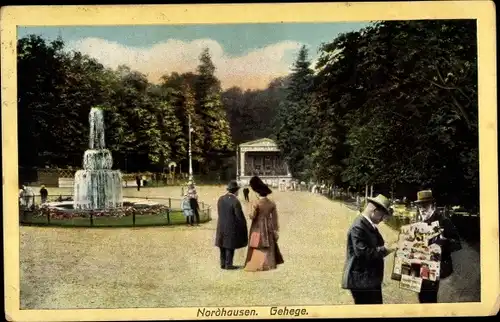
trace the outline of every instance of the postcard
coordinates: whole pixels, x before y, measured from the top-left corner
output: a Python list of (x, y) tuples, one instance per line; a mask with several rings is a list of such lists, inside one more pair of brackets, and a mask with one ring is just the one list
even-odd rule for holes
[(409, 275), (402, 275), (400, 286), (403, 289), (409, 290), (415, 292), (420, 292), (421, 287), (422, 283), (422, 278), (417, 277)]
[(438, 222), (434, 222), (430, 224), (420, 222), (401, 227), (399, 238), (399, 247), (395, 254), (393, 269), (391, 276), (392, 279), (400, 281), (400, 287), (404, 289), (411, 290), (418, 293), (420, 290), (421, 282), (417, 283), (410, 283), (409, 276), (417, 277), (426, 280), (439, 281), (439, 274), (442, 250), (440, 246), (435, 242), (441, 233), (441, 229)]
[[(2, 146), (6, 319), (12, 321), (255, 319), (490, 315), (498, 306), (499, 283), (498, 207), (495, 15), (492, 1), (427, 1), (419, 2), (224, 4), (183, 5), (8, 6), (1, 9)], [(461, 207), (450, 219), (459, 232), (461, 248), (452, 254), (453, 277), (440, 273), (441, 258), (449, 255), (435, 243), (442, 234), (438, 223), (405, 225), (421, 189), (432, 189), (432, 202), (441, 207)], [(423, 307), (417, 291), (429, 281), (439, 282), (438, 305)], [(404, 199), (404, 209), (387, 219), (379, 207), (370, 207), (380, 194), (392, 203)], [(379, 247), (397, 240), (399, 248), (381, 261)], [(368, 296), (356, 291), (377, 288)]]

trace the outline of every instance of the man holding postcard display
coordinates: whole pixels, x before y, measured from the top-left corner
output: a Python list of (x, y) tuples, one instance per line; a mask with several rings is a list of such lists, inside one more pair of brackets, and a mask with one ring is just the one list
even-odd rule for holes
[[(428, 243), (431, 244), (435, 243), (441, 247), (441, 255), (439, 279), (445, 278), (451, 275), (453, 271), (453, 267), (451, 253), (462, 248), (457, 230), (449, 218), (436, 209), (436, 205), (431, 190), (425, 190), (417, 192), (417, 200), (414, 202), (417, 204), (419, 221), (430, 225), (437, 220), (442, 233)], [(437, 303), (437, 298), (439, 287), (439, 280), (433, 281), (424, 277), (422, 281), (421, 289), (418, 296), (420, 303)]]
[(348, 232), (346, 261), (345, 263), (342, 282), (342, 288), (350, 290), (352, 294), (355, 304), (382, 304), (383, 302), (381, 286), (384, 274), (384, 258), (389, 254), (396, 250), (397, 244), (392, 242), (390, 246), (386, 245), (383, 238), (378, 230), (377, 225), (387, 217), (392, 215), (392, 209), (389, 208), (390, 202), (384, 195), (379, 195), (375, 198), (367, 198), (367, 204), (364, 210), (355, 220)]

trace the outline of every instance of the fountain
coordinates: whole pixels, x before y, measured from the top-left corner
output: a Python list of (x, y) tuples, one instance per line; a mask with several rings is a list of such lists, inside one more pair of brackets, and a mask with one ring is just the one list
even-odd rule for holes
[(111, 170), (113, 162), (111, 152), (105, 148), (104, 127), (104, 118), (103, 111), (98, 108), (92, 108), (89, 115), (90, 133), (89, 150), (84, 151), (83, 162), (83, 170), (78, 170), (75, 175), (74, 185), (73, 204), (73, 209), (92, 210), (110, 209), (122, 207), (123, 203), (122, 196), (122, 176), (120, 171), (116, 170)]
[[(168, 203), (137, 198), (123, 198), (122, 191), (122, 175), (120, 171), (111, 169), (113, 164), (112, 156), (109, 150), (105, 148), (104, 123), (103, 111), (98, 108), (92, 108), (89, 115), (90, 131), (89, 149), (84, 152), (83, 161), (83, 170), (79, 170), (75, 173), (73, 197), (63, 199), (60, 195), (57, 201), (44, 203), (35, 207), (33, 213), (27, 217), (23, 213), (23, 222), (45, 225), (59, 225), (79, 227), (106, 226), (115, 226), (119, 227), (136, 226), (136, 218), (139, 226), (170, 224), (170, 216), (173, 210), (170, 197)], [(176, 214), (181, 216), (179, 223), (185, 223), (180, 209), (175, 209)], [(210, 221), (210, 212), (208, 208), (208, 219)], [(168, 198), (162, 198), (165, 202)]]

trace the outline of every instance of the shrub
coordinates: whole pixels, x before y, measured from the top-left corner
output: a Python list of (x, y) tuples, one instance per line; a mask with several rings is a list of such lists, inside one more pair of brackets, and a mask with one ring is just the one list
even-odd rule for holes
[(399, 216), (395, 215), (390, 217), (384, 221), (386, 225), (387, 225), (395, 230), (399, 230), (401, 226), (410, 224), (411, 222), (411, 218), (407, 216)]

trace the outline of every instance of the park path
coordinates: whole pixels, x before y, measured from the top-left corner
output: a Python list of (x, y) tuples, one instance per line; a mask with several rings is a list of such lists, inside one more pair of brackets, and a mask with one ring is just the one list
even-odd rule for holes
[[(350, 293), (340, 288), (345, 253), (346, 231), (357, 214), (340, 203), (306, 192), (276, 192), (271, 196), (278, 204), (280, 227), (280, 247), (286, 262), (273, 271), (253, 273), (241, 271), (224, 271), (219, 268), (218, 249), (214, 247), (214, 237), (217, 217), (216, 202), (219, 195), (224, 192), (224, 187), (209, 187), (199, 186), (200, 199), (213, 206), (212, 221), (199, 227), (173, 227), (94, 229), (77, 229), (21, 227), (21, 308), (34, 309), (111, 308), (144, 307), (283, 305), (321, 305), (352, 304)], [(385, 303), (417, 303), (416, 294), (399, 289), (398, 283), (390, 280), (389, 276), (392, 265), (392, 255), (386, 258), (386, 278), (383, 286)], [(140, 193), (128, 188), (125, 195), (168, 195), (178, 199), (181, 190), (177, 188), (142, 189)], [(396, 238), (396, 232), (381, 224), (380, 230), (385, 239), (390, 241)], [(243, 264), (247, 249), (239, 249), (235, 255), (235, 265)], [(250, 206), (242, 201), (246, 215)]]

